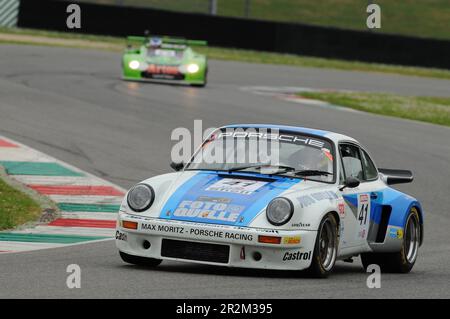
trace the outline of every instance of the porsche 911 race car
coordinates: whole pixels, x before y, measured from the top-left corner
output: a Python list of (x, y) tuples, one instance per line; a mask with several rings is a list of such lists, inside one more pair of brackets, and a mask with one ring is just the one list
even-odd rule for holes
[[(164, 37), (142, 37), (130, 36), (128, 38), (129, 44), (123, 55), (122, 60), (123, 79), (128, 80), (141, 80), (160, 81), (176, 83), (183, 83), (202, 87), (206, 85), (207, 81), (208, 66), (206, 56), (195, 52), (190, 46), (202, 46), (208, 44), (204, 41), (179, 39)], [(132, 42), (141, 44), (139, 47), (133, 47)]]
[[(337, 260), (351, 261), (351, 257), (361, 256), (363, 267), (377, 263), (384, 272), (409, 272), (415, 263), (423, 237), (423, 213), (421, 205), (416, 199), (393, 188), (389, 185), (412, 182), (413, 178), (411, 171), (377, 168), (366, 149), (353, 138), (328, 131), (289, 126), (248, 124), (226, 126), (216, 130), (204, 141), (188, 163), (171, 163), (176, 172), (149, 178), (131, 188), (124, 199), (119, 212), (116, 234), (116, 245), (123, 260), (127, 263), (156, 266), (163, 260), (174, 260), (232, 267), (295, 270), (305, 270), (317, 277), (326, 277), (332, 270)], [(215, 161), (210, 157), (220, 155)], [(268, 147), (271, 151), (270, 158), (267, 151)]]

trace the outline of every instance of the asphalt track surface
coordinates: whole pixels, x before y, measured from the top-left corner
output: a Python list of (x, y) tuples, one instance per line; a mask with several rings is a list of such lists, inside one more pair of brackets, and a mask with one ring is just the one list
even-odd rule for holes
[[(177, 86), (124, 82), (120, 81), (120, 55), (116, 53), (60, 48), (2, 45), (0, 49), (0, 133), (125, 187), (145, 178), (169, 171), (170, 151), (173, 144), (170, 138), (173, 129), (179, 127), (193, 128), (193, 119), (203, 119), (204, 128), (233, 123), (274, 123), (307, 126), (341, 132), (356, 138), (368, 147), (379, 167), (408, 168), (415, 172), (415, 183), (398, 187), (423, 201), (425, 212), (425, 242), (420, 250), (417, 263), (410, 275), (382, 274), (381, 289), (367, 289), (366, 276), (357, 258), (353, 264), (339, 262), (333, 275), (325, 280), (308, 279), (298, 273), (231, 269), (173, 262), (165, 262), (157, 269), (148, 269), (124, 264), (120, 259), (112, 241), (24, 253), (0, 255), (0, 297), (5, 298), (101, 298), (105, 297), (140, 298), (300, 298), (307, 297), (330, 298), (354, 298), (450, 297), (450, 211), (450, 132), (449, 128), (405, 120), (298, 104), (242, 91), (241, 86), (296, 86), (361, 90), (423, 95), (450, 96), (450, 81), (390, 75), (215, 61), (210, 61), (210, 83), (205, 89)], [(82, 270), (81, 289), (67, 289), (66, 284), (66, 266), (74, 263), (80, 265)]]

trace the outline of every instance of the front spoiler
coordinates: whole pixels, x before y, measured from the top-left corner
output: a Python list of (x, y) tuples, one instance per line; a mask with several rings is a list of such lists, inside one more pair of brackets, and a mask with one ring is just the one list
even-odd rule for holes
[(121, 80), (128, 81), (144, 82), (153, 83), (165, 83), (169, 84), (188, 85), (202, 85), (206, 83), (204, 81), (194, 80), (188, 80), (182, 79), (184, 80), (168, 79), (162, 79), (164, 78), (158, 79), (151, 78), (137, 77), (127, 77), (123, 76)]
[[(301, 230), (278, 230), (196, 223), (143, 217), (120, 213), (116, 234), (116, 246), (122, 252), (132, 255), (151, 258), (183, 261), (206, 264), (234, 267), (268, 269), (301, 270), (309, 267), (313, 253), (317, 232)], [(162, 239), (173, 239), (183, 241), (230, 245), (229, 259), (228, 263), (223, 263), (175, 258), (161, 256)], [(259, 243), (259, 236), (274, 236), (282, 238), (280, 244)], [(130, 229), (122, 227), (124, 221), (138, 222), (138, 229)], [(144, 248), (144, 241), (150, 242), (150, 248)], [(256, 258), (259, 254), (261, 258)]]

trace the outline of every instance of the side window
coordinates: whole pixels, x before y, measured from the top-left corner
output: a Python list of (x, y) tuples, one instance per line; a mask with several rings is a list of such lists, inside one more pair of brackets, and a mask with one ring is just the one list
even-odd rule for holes
[(378, 173), (376, 168), (373, 162), (367, 153), (363, 150), (361, 150), (362, 152), (362, 162), (365, 175), (365, 180), (373, 180), (377, 178), (378, 177)]
[(344, 168), (345, 176), (348, 177), (353, 177), (363, 181), (363, 173), (362, 162), (360, 156), (359, 148), (353, 145), (347, 144), (340, 144), (340, 151)]

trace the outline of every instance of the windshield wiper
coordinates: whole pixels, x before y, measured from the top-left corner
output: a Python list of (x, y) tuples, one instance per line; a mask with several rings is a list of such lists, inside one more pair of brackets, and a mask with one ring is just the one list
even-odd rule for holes
[(245, 170), (247, 169), (254, 168), (271, 167), (276, 167), (277, 169), (281, 169), (287, 171), (295, 171), (296, 169), (292, 167), (284, 165), (280, 165), (262, 164), (258, 164), (256, 165), (250, 165), (234, 167), (227, 170), (229, 172)]
[(332, 175), (334, 174), (326, 171), (316, 170), (299, 170), (301, 171), (296, 171), (292, 172), (294, 175), (299, 176), (325, 176)]

